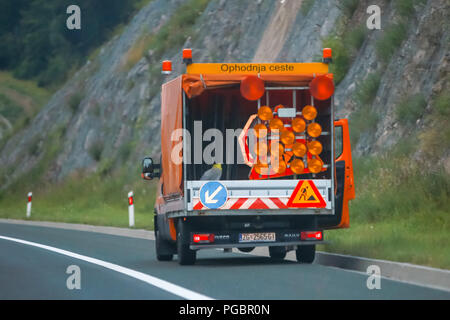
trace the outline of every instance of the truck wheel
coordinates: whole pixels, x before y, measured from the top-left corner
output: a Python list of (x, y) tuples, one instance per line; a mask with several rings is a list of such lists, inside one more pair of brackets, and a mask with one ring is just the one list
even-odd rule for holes
[(165, 252), (164, 253), (164, 249), (162, 245), (164, 240), (161, 239), (160, 233), (156, 230), (155, 231), (155, 238), (156, 256), (158, 261), (171, 261), (173, 258), (173, 254), (169, 254)]
[(189, 248), (189, 238), (190, 234), (186, 224), (181, 218), (178, 222), (177, 239), (177, 249), (178, 261), (180, 265), (193, 265), (196, 260), (196, 251)]
[(239, 251), (246, 253), (248, 253), (254, 250), (256, 248), (254, 247), (245, 247), (241, 248), (238, 248)]
[(306, 263), (310, 264), (314, 261), (315, 257), (316, 246), (314, 245), (299, 245), (297, 249), (296, 250), (296, 258), (299, 263)]
[(285, 260), (284, 259), (286, 256), (286, 252), (287, 254), (285, 247), (281, 247), (277, 246), (275, 247), (269, 247), (269, 254), (271, 259), (277, 261)]

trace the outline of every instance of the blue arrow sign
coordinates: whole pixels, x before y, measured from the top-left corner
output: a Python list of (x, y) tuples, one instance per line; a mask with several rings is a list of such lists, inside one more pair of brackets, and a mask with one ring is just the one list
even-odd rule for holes
[(203, 205), (208, 208), (213, 209), (219, 209), (224, 205), (228, 198), (228, 194), (227, 190), (225, 186), (219, 182), (211, 181), (206, 183), (201, 187), (200, 192), (200, 200)]

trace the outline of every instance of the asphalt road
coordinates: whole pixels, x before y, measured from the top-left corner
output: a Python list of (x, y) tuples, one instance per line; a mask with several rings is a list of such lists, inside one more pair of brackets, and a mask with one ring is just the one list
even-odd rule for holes
[[(179, 266), (176, 260), (169, 262), (157, 262), (155, 256), (154, 241), (99, 233), (32, 226), (0, 223), (0, 299), (182, 299), (192, 297), (199, 294), (206, 298), (219, 299), (395, 299), (450, 299), (450, 292), (385, 279), (381, 279), (381, 290), (369, 290), (366, 285), (368, 276), (362, 273), (314, 264), (310, 265), (299, 264), (289, 261), (274, 263), (268, 258), (236, 253), (226, 253), (216, 250), (199, 251), (196, 266)], [(71, 275), (65, 272), (69, 265), (77, 265), (81, 271), (81, 289), (69, 290), (66, 285), (67, 278)], [(26, 243), (16, 242), (24, 239)]]

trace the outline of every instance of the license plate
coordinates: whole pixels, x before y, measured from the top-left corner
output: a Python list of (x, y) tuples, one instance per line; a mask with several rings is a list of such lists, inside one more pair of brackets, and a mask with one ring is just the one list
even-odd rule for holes
[(261, 242), (272, 241), (276, 241), (276, 238), (275, 233), (244, 233), (239, 235), (239, 242)]

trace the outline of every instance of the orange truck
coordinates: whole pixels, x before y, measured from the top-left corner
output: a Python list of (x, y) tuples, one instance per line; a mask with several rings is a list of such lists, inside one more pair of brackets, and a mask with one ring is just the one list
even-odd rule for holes
[[(161, 261), (172, 260), (175, 253), (181, 265), (195, 264), (197, 250), (223, 248), (225, 252), (235, 248), (244, 252), (251, 252), (255, 247), (266, 246), (272, 259), (283, 260), (289, 250), (295, 250), (297, 260), (302, 263), (312, 263), (315, 257), (316, 245), (324, 243), (324, 230), (349, 227), (349, 200), (354, 198), (353, 172), (348, 123), (347, 119), (335, 120), (333, 101), (334, 88), (333, 75), (328, 71), (332, 59), (331, 48), (323, 49), (323, 62), (312, 63), (192, 63), (192, 49), (183, 49), (183, 60), (186, 65), (186, 72), (162, 85), (161, 100), (161, 156), (158, 164), (147, 156), (142, 162), (142, 177), (147, 180), (159, 178), (154, 213), (155, 242), (157, 259)], [(163, 74), (172, 73), (172, 61), (163, 61)]]

